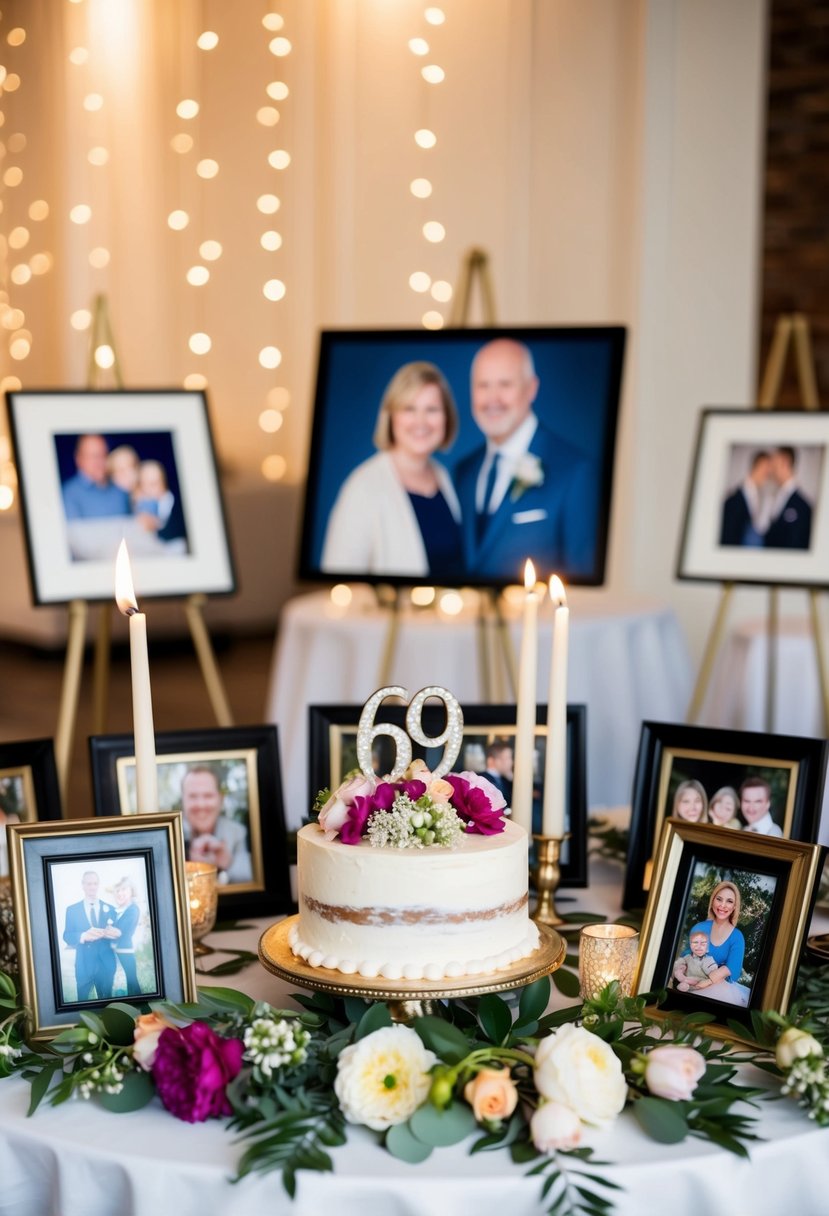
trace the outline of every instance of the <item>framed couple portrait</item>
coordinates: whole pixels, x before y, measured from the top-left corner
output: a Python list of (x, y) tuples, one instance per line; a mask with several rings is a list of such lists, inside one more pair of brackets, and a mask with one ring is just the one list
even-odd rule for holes
[[(515, 705), (469, 705), (462, 707), (464, 720), (462, 745), (452, 771), (473, 771), (489, 779), (511, 804), (516, 716)], [(354, 705), (318, 705), (309, 707), (309, 807), (313, 805), (319, 790), (336, 788), (350, 771), (360, 768), (357, 755), (357, 732), (362, 707)], [(585, 705), (567, 705), (567, 809), (564, 830), (571, 835), (562, 845), (560, 886), (582, 887), (587, 885), (586, 711)], [(547, 730), (547, 707), (537, 705), (533, 774), (533, 831), (541, 833)], [(372, 743), (372, 765), (378, 777), (393, 770), (396, 759), (394, 739), (381, 733)], [(422, 711), (422, 727), (427, 736), (437, 736), (444, 729), (444, 709), (426, 702)], [(404, 729), (407, 707), (384, 702), (379, 712), (383, 721)], [(430, 767), (439, 764), (444, 747), (428, 748), (412, 740), (412, 759), (422, 759)]]
[(660, 837), (667, 820), (712, 826), (728, 837), (745, 836), (751, 841), (764, 837), (817, 841), (827, 763), (827, 742), (818, 739), (645, 721), (642, 726), (633, 787), (628, 858), (623, 901), (624, 908), (644, 907), (651, 884), (654, 858)]
[(127, 541), (136, 587), (141, 598), (230, 593), (235, 590), (235, 578), (205, 393), (196, 391), (165, 390), (61, 391), (15, 391), (6, 395), (18, 476), (33, 601), (36, 605), (62, 603), (75, 599), (94, 601), (112, 599), (115, 557), (122, 538)]
[(78, 1021), (80, 1010), (100, 1009), (114, 1000), (139, 1005), (155, 1000), (190, 1001), (197, 999), (179, 814), (157, 814), (107, 821), (97, 819), (15, 824), (8, 831), (22, 998), (31, 1015), (31, 1038), (43, 1041)]
[[(159, 732), (156, 736), (156, 760), (160, 812), (181, 811), (186, 861), (208, 861), (218, 867), (219, 917), (223, 919), (288, 912), (292, 907), (276, 726), (264, 725), (181, 732)], [(92, 736), (89, 741), (95, 811), (98, 816), (135, 816), (137, 807), (133, 735)]]
[(347, 579), (378, 583), (501, 586), (521, 581), (526, 558), (531, 557), (542, 577), (555, 571), (571, 583), (598, 585), (603, 583), (625, 335), (622, 326), (488, 329), (325, 331), (321, 334), (300, 562), (300, 577), (336, 583)]
[(822, 588), (829, 586), (829, 419), (824, 412), (747, 409), (706, 409), (701, 414), (685, 513), (677, 570), (680, 579)]
[(671, 819), (664, 828), (655, 860), (653, 882), (642, 927), (640, 956), (634, 991), (641, 993), (665, 991), (665, 998), (654, 1012), (707, 1013), (715, 1019), (705, 1030), (719, 1037), (750, 1037), (751, 1012), (773, 1010), (785, 1015), (796, 976), (802, 942), (810, 921), (819, 872), (820, 846), (776, 837), (721, 832), (709, 824), (691, 824)]

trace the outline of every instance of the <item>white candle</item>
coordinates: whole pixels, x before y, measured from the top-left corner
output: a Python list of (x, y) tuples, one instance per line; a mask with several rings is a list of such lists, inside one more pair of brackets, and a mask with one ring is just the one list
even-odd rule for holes
[(548, 700), (547, 735), (542, 823), (543, 834), (553, 836), (564, 836), (565, 823), (567, 764), (567, 675), (569, 616), (564, 587), (558, 576), (554, 574), (550, 581), (550, 596), (555, 606), (553, 628), (552, 651)]
[(138, 813), (150, 813), (159, 811), (153, 714), (147, 644), (146, 616), (138, 611), (133, 585), (126, 543), (122, 540), (116, 563), (116, 601), (119, 608), (129, 619), (135, 760), (136, 764), (136, 796)]
[(512, 806), (511, 818), (528, 832), (532, 833), (532, 807), (536, 712), (537, 632), (539, 596), (535, 590), (536, 577), (533, 564), (529, 559), (525, 566), (525, 596), (523, 608), (516, 718)]

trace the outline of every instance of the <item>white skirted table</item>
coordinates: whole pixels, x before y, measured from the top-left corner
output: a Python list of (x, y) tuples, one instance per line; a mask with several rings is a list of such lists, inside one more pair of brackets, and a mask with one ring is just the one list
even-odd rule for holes
[[(603, 593), (574, 590), (571, 595), (568, 701), (587, 705), (587, 788), (590, 807), (610, 807), (629, 803), (641, 720), (679, 721), (684, 718), (691, 690), (691, 667), (687, 645), (674, 612), (665, 606), (618, 601)], [(310, 807), (308, 783), (308, 706), (312, 704), (363, 704), (378, 686), (388, 619), (367, 587), (358, 587), (348, 609), (335, 608), (327, 591), (294, 598), (283, 609), (266, 707), (266, 719), (278, 725), (287, 822), (297, 828)], [(463, 705), (483, 702), (476, 610), (470, 606), (453, 618), (436, 611), (403, 611), (389, 682), (406, 686), (412, 694), (429, 683), (448, 687)], [(551, 644), (551, 611), (541, 612), (539, 632), (539, 702), (545, 701)], [(520, 642), (520, 622), (516, 613), (507, 620), (516, 653)]]

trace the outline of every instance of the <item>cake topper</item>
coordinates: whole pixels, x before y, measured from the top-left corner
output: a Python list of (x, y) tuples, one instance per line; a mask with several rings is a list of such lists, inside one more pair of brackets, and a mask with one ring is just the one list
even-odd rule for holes
[[(431, 770), (433, 777), (438, 778), (449, 772), (459, 755), (463, 733), (463, 715), (459, 702), (447, 689), (439, 686), (428, 686), (420, 690), (410, 701), (408, 691), (401, 686), (387, 686), (376, 691), (366, 702), (361, 713), (357, 735), (357, 759), (361, 770), (366, 777), (375, 776), (372, 764), (372, 743), (377, 736), (386, 735), (394, 740), (396, 749), (395, 764), (388, 777), (393, 781), (399, 779), (412, 761), (412, 740), (426, 747), (435, 747), (445, 744), (443, 755), (439, 763)], [(443, 701), (446, 714), (446, 724), (444, 730), (434, 737), (426, 735), (422, 727), (422, 713), (425, 702), (429, 697)], [(406, 730), (387, 722), (375, 723), (376, 714), (383, 701), (391, 697), (396, 697), (407, 703)]]

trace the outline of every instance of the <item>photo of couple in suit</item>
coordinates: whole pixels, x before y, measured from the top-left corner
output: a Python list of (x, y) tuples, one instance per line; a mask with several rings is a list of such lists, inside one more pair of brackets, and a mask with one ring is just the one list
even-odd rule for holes
[[(463, 372), (456, 360), (452, 366), (455, 391), (437, 361), (415, 359), (398, 367), (383, 391), (372, 436), (375, 453), (361, 462), (342, 480), (324, 526), (318, 569), (325, 574), (388, 576), (454, 584), (467, 579), (478, 584), (519, 582), (526, 557), (532, 557), (540, 570), (553, 570), (588, 582), (602, 563), (606, 505), (602, 477), (603, 425), (584, 429), (584, 448), (552, 429), (551, 416), (573, 402), (560, 400), (560, 386), (542, 383), (530, 345), (511, 336), (500, 336), (479, 344)], [(468, 385), (468, 402), (461, 410), (455, 400), (461, 393), (461, 374)], [(452, 453), (460, 433), (464, 440)]]
[[(773, 549), (808, 550), (811, 544), (814, 508), (822, 458), (822, 449), (809, 446), (801, 450), (791, 445), (785, 445), (748, 449), (745, 444), (732, 447), (729, 472), (729, 488), (722, 505), (719, 541), (721, 545)], [(738, 485), (733, 484), (734, 472), (739, 468), (743, 470)]]

